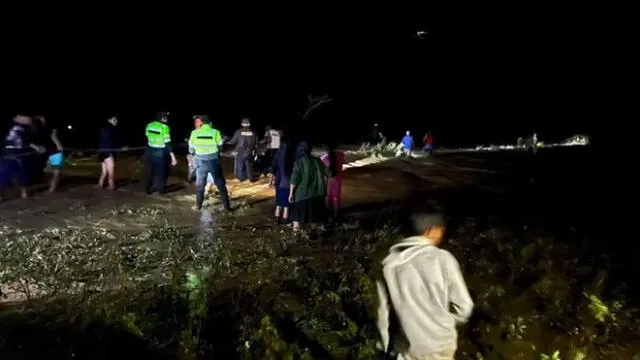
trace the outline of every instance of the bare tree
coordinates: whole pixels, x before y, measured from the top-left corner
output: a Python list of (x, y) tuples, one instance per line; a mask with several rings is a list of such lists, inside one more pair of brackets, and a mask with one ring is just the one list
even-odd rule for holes
[(332, 101), (332, 98), (328, 95), (324, 95), (315, 97), (310, 94), (308, 96), (308, 105), (306, 110), (302, 116), (302, 119), (307, 119), (313, 110), (317, 109), (319, 107), (324, 104), (328, 103)]

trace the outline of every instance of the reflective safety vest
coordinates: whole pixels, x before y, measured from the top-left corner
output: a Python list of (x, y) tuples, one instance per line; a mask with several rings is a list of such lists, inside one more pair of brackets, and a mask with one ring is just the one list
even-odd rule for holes
[(207, 124), (203, 124), (200, 128), (192, 131), (189, 140), (189, 144), (194, 150), (196, 155), (206, 155), (218, 153), (219, 147), (224, 143), (220, 131)]
[(148, 146), (154, 148), (164, 148), (167, 143), (171, 142), (170, 131), (169, 126), (162, 122), (158, 121), (153, 121), (146, 126), (145, 132), (148, 142)]

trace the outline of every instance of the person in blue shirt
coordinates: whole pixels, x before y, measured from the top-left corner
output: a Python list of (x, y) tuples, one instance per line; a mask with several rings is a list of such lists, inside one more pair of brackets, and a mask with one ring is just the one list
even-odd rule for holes
[(275, 188), (275, 194), (276, 206), (274, 216), (276, 222), (285, 224), (289, 222), (289, 199), (290, 179), (293, 171), (293, 167), (296, 155), (296, 149), (294, 145), (290, 144), (288, 140), (283, 139), (280, 143), (280, 147), (276, 152), (273, 158), (270, 169), (271, 173), (270, 182), (270, 186)]
[(402, 143), (404, 152), (407, 156), (410, 156), (413, 148), (414, 148), (414, 140), (410, 133), (407, 129), (406, 134), (402, 139)]

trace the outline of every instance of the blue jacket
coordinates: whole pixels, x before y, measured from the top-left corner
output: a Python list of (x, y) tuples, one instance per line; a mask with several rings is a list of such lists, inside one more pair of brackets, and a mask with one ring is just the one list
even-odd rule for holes
[(295, 159), (293, 155), (293, 149), (284, 142), (274, 155), (271, 168), (272, 174), (275, 178), (274, 182), (278, 188), (288, 188), (290, 184), (290, 180), (293, 169), (293, 165)]
[(402, 140), (403, 147), (406, 149), (412, 149), (414, 146), (414, 142), (413, 137), (409, 135), (405, 135)]

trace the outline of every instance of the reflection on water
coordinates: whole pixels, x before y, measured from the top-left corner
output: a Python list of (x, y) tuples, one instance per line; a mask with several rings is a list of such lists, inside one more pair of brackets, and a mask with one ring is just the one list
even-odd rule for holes
[(203, 209), (201, 212), (199, 224), (199, 232), (201, 236), (205, 236), (209, 237), (214, 234), (214, 228), (216, 225), (215, 218), (211, 211), (207, 209)]

